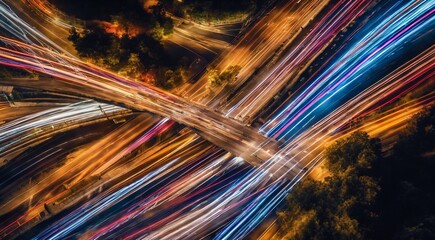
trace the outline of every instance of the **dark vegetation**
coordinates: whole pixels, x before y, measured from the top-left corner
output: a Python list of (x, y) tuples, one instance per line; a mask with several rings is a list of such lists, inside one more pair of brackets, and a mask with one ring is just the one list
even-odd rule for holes
[(208, 74), (208, 78), (209, 84), (212, 87), (216, 87), (221, 86), (228, 83), (231, 83), (237, 79), (237, 76), (241, 69), (241, 67), (237, 65), (233, 66), (230, 66), (224, 71), (220, 73), (215, 69), (210, 69)]
[(355, 133), (346, 139), (337, 142), (327, 149), (325, 166), (332, 173), (323, 182), (307, 179), (297, 186), (288, 197), (286, 209), (278, 213), (280, 221), (281, 237), (285, 239), (435, 239), (435, 204), (433, 200), (435, 196), (434, 182), (435, 118), (435, 106), (414, 117), (406, 130), (399, 138), (391, 154), (387, 157), (382, 157), (379, 140), (371, 138), (366, 134), (361, 132)]
[[(176, 15), (189, 16), (200, 19), (206, 19), (223, 18), (237, 14), (254, 11), (262, 1), (243, 0), (239, 1), (204, 1), (186, 0), (182, 2), (176, 1), (161, 1), (150, 9), (144, 9), (144, 1), (136, 0), (111, 1), (99, 0), (92, 1), (82, 0), (73, 1), (69, 0), (51, 0), (60, 10), (71, 16), (87, 21), (85, 28), (81, 32), (73, 28), (69, 37), (80, 57), (129, 77), (148, 81), (150, 77), (155, 81), (155, 85), (164, 89), (171, 89), (177, 87), (185, 81), (188, 64), (184, 59), (173, 59), (166, 53), (161, 43), (162, 38), (171, 34), (173, 30), (173, 21), (166, 15), (167, 9)], [(231, 69), (215, 76), (211, 81), (213, 86), (232, 81), (234, 74), (239, 69)], [(105, 21), (115, 25), (117, 29), (113, 31), (107, 30), (101, 21)], [(145, 77), (145, 73), (151, 74)]]
[(10, 67), (8, 66), (2, 66), (4, 65), (0, 66), (0, 79), (3, 78), (10, 78), (14, 77), (21, 78), (37, 78), (37, 74), (24, 70), (19, 69)]
[(83, 32), (79, 32), (72, 28), (69, 39), (73, 44), (77, 51), (80, 57), (93, 59), (97, 63), (107, 66), (114, 70), (118, 71), (124, 68), (139, 68), (148, 69), (161, 63), (164, 56), (163, 48), (157, 40), (148, 35), (142, 34), (137, 36), (131, 37), (124, 35), (120, 38), (112, 33), (108, 33), (97, 26), (93, 25), (89, 25)]
[(113, 17), (121, 17), (131, 23), (135, 23), (144, 27), (153, 27), (156, 22), (163, 19), (156, 18), (156, 15), (146, 11), (141, 0), (119, 0), (115, 1), (101, 0), (48, 0), (52, 3), (60, 10), (68, 15), (84, 20), (98, 20), (111, 21)]
[(265, 0), (241, 0), (237, 1), (225, 0), (185, 0), (181, 1), (171, 0), (160, 0), (161, 4), (172, 13), (177, 16), (187, 18), (206, 23), (223, 22), (228, 22), (244, 20), (244, 18), (258, 9), (267, 1)]
[(287, 239), (362, 239), (366, 236), (365, 232), (369, 229), (374, 216), (373, 204), (377, 197), (380, 187), (376, 177), (373, 177), (375, 171), (372, 167), (378, 163), (381, 157), (380, 143), (378, 139), (371, 139), (366, 133), (358, 132), (345, 139), (339, 141), (327, 149), (327, 157), (326, 168), (331, 172), (331, 176), (326, 178), (324, 182), (307, 179), (295, 188), (289, 196), (287, 200), (288, 209), (279, 213), (283, 228), (283, 236)]
[[(193, 0), (175, 1), (160, 0), (156, 6), (146, 9), (143, 0), (132, 0), (114, 1), (96, 0), (92, 1), (84, 0), (49, 0), (62, 11), (69, 15), (86, 21), (86, 26), (82, 30), (72, 29), (69, 39), (73, 44), (79, 56), (100, 66), (107, 68), (134, 79), (152, 82), (157, 86), (164, 89), (171, 89), (177, 87), (185, 81), (188, 68), (188, 63), (183, 59), (172, 59), (166, 52), (160, 41), (173, 32), (173, 23), (167, 12), (184, 17), (192, 18), (201, 21), (227, 20), (250, 14), (266, 1), (264, 0), (220, 1), (216, 0), (206, 1)], [(210, 81), (212, 86), (219, 86), (225, 83), (233, 81), (240, 69), (235, 66), (217, 75)]]
[[(79, 56), (100, 66), (108, 68), (121, 74), (135, 79), (149, 82), (153, 81), (156, 86), (166, 89), (171, 89), (184, 82), (187, 63), (182, 59), (172, 59), (166, 52), (160, 41), (166, 36), (172, 34), (173, 28), (172, 20), (166, 16), (161, 4), (145, 10), (142, 1), (136, 0), (110, 1), (98, 0), (94, 1), (80, 0), (76, 1), (62, 0), (52, 0), (54, 4), (67, 14), (87, 21), (84, 30), (71, 29), (69, 39), (73, 44)], [(105, 28), (116, 27), (112, 32)]]

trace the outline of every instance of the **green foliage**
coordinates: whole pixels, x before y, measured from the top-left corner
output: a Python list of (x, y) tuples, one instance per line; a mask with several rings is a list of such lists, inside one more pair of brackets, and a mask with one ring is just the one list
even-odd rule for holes
[[(338, 141), (333, 145), (327, 149), (326, 154), (328, 160), (326, 163), (326, 167), (335, 175), (344, 174), (342, 173), (348, 174), (354, 171), (358, 171), (371, 168), (372, 164), (380, 154), (380, 143), (379, 139), (370, 139), (366, 133), (360, 132), (352, 134), (349, 138), (342, 140)], [(360, 172), (356, 172), (357, 175)]]
[(366, 133), (358, 132), (345, 139), (338, 141), (326, 150), (326, 168), (333, 174), (322, 182), (307, 179), (293, 189), (287, 200), (287, 209), (279, 213), (282, 231), (282, 237), (286, 239), (364, 239), (370, 226), (367, 222), (376, 216), (371, 206), (376, 202), (379, 186), (377, 179), (369, 175), (380, 158), (381, 153), (379, 140), (370, 138)]
[(435, 239), (435, 190), (433, 186), (435, 179), (434, 173), (435, 169), (435, 107), (431, 107), (413, 117), (409, 125), (399, 138), (390, 156), (386, 158), (381, 158), (379, 140), (369, 138), (367, 134), (359, 132), (352, 135), (348, 138), (337, 142), (326, 150), (327, 161), (325, 166), (333, 174), (322, 182), (307, 179), (295, 187), (288, 197), (286, 209), (278, 213), (281, 230), (281, 237), (285, 239)]
[[(173, 27), (174, 27), (172, 19), (166, 16), (166, 12), (163, 6), (161, 3), (151, 7), (153, 15), (156, 20), (156, 23), (154, 27), (154, 31), (161, 32), (161, 37), (168, 36), (172, 34), (173, 32)], [(159, 39), (161, 38), (156, 38)]]
[(210, 23), (230, 22), (243, 21), (250, 14), (261, 7), (265, 0), (242, 0), (236, 1), (214, 0), (209, 0), (205, 1), (199, 0), (189, 0), (177, 1), (159, 0), (160, 4), (166, 9), (167, 9), (175, 15), (182, 17), (187, 17), (199, 22)]
[(163, 32), (165, 36), (167, 36), (173, 34), (173, 24), (172, 20), (170, 21), (168, 21), (164, 22), (163, 27)]
[[(71, 2), (63, 0), (59, 0), (54, 3), (61, 9), (64, 9), (70, 15), (86, 20), (100, 20), (109, 21), (116, 24), (127, 33), (121, 37), (107, 32), (103, 29), (95, 22), (88, 22), (88, 24), (82, 32), (78, 32), (75, 28), (72, 28), (68, 39), (72, 42), (80, 57), (87, 59), (100, 66), (108, 68), (135, 79), (139, 79), (144, 72), (148, 70), (162, 68), (177, 69), (176, 61), (167, 56), (160, 41), (163, 38), (173, 33), (173, 23), (172, 19), (166, 16), (166, 13), (161, 4), (152, 8), (150, 12), (145, 9), (140, 1), (136, 0), (114, 1), (105, 1), (101, 0), (91, 1), (79, 0)], [(172, 74), (166, 74), (166, 80), (158, 79), (159, 86), (170, 88), (179, 84), (180, 80), (181, 72), (177, 70)], [(135, 36), (127, 34), (133, 29), (135, 34), (139, 32), (143, 34), (140, 34)], [(87, 5), (91, 9), (98, 9), (97, 12), (87, 12)], [(81, 10), (82, 6), (86, 9)]]
[(79, 33), (73, 28), (68, 39), (72, 42), (80, 57), (88, 59), (101, 66), (110, 68), (115, 71), (118, 71), (134, 78), (138, 78), (141, 73), (158, 65), (163, 65), (163, 60), (166, 55), (162, 45), (152, 37), (144, 34), (129, 38), (125, 35), (119, 38), (113, 34), (106, 32), (100, 28), (95, 26), (88, 26), (83, 32)]
[(145, 70), (145, 68), (140, 60), (139, 55), (140, 54), (135, 53), (131, 53), (126, 65), (120, 70), (120, 73), (126, 76), (129, 76), (133, 78), (134, 79), (139, 79), (141, 75)]
[(113, 34), (107, 33), (102, 29), (95, 26), (88, 26), (82, 33), (78, 33), (75, 28), (72, 28), (70, 32), (69, 40), (72, 41), (74, 46), (79, 54), (80, 57), (87, 58), (98, 59), (105, 58), (110, 55), (115, 53), (111, 53), (112, 48), (116, 43), (116, 38)]
[(412, 118), (411, 122), (404, 132), (399, 138), (394, 150), (397, 156), (406, 157), (406, 156), (410, 157), (413, 155), (418, 155), (423, 152), (432, 151), (434, 150), (435, 136), (435, 107), (432, 107), (421, 112)]
[(156, 80), (156, 86), (168, 90), (172, 89), (178, 86), (184, 82), (184, 70), (181, 68), (175, 69), (177, 70), (172, 70), (168, 68), (160, 68), (157, 73)]
[(221, 86), (224, 84), (230, 83), (236, 80), (237, 78), (238, 73), (240, 72), (241, 68), (241, 67), (237, 65), (235, 66), (229, 66), (226, 70), (219, 74), (217, 70), (213, 69), (209, 70), (208, 79), (209, 85), (213, 87), (216, 87)]

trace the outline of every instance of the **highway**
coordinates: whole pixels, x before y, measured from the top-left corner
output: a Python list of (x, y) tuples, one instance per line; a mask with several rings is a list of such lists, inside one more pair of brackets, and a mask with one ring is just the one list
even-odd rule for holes
[[(238, 65), (242, 67), (236, 82), (232, 83), (230, 89), (222, 87), (217, 88), (212, 91), (207, 91), (207, 81), (208, 77), (206, 72), (194, 85), (188, 85), (179, 91), (182, 96), (201, 104), (214, 106), (224, 99), (228, 91), (235, 90), (244, 82), (264, 63), (281, 47), (296, 35), (301, 28), (308, 24), (311, 19), (329, 2), (325, 0), (313, 0), (311, 1), (278, 1), (277, 5), (267, 13), (264, 17), (260, 19), (233, 45), (221, 53), (219, 57), (211, 64), (220, 72), (233, 65)], [(213, 98), (214, 100), (210, 103)]]
[[(74, 21), (74, 26), (80, 28), (80, 22), (70, 19), (59, 11), (55, 11), (47, 1), (35, 0), (18, 0), (14, 1), (0, 1), (0, 17), (13, 20), (1, 23), (0, 26), (5, 29), (16, 29), (10, 33), (15, 36), (21, 38), (25, 34), (26, 41), (29, 43), (43, 44), (42, 45), (68, 55), (75, 53), (75, 50), (71, 42), (67, 40), (69, 35), (69, 31), (72, 25), (68, 23), (69, 20)], [(23, 19), (24, 22), (16, 20)]]
[[(173, 34), (164, 39), (162, 42), (166, 51), (169, 54), (179, 59), (183, 57), (188, 59), (192, 62), (188, 69), (188, 77), (189, 81), (195, 79), (206, 69), (207, 65), (217, 57), (223, 51), (230, 46), (231, 42), (237, 34), (240, 29), (241, 24), (230, 24), (218, 26), (204, 26), (184, 19), (171, 16), (174, 21), (174, 30)], [(174, 92), (179, 92), (179, 89), (175, 89)]]
[[(416, 99), (406, 103), (400, 104), (385, 112), (371, 116), (361, 121), (361, 125), (345, 129), (333, 137), (322, 143), (322, 149), (326, 148), (336, 141), (347, 137), (351, 134), (357, 131), (363, 131), (369, 134), (370, 137), (375, 137), (381, 140), (384, 153), (388, 153), (393, 143), (395, 143), (399, 134), (407, 125), (411, 117), (421, 111), (425, 107), (431, 106), (435, 103), (435, 99), (433, 93), (420, 99)], [(270, 239), (277, 233), (278, 229), (276, 223), (277, 217), (273, 216), (261, 225), (262, 231), (254, 232), (248, 236), (252, 238), (264, 240)], [(330, 174), (323, 168), (324, 157), (319, 162), (312, 170), (307, 177), (321, 181)], [(318, 150), (317, 154), (323, 155), (322, 150)]]
[(293, 39), (286, 46), (282, 57), (269, 67), (265, 67), (251, 79), (247, 85), (237, 91), (232, 98), (227, 101), (220, 102), (219, 111), (229, 116), (245, 122), (250, 122), (255, 115), (271, 100), (277, 97), (278, 92), (288, 85), (293, 86), (299, 78), (301, 73), (305, 71), (312, 61), (317, 58), (330, 43), (335, 36), (363, 13), (370, 3), (370, 1), (356, 1), (352, 2), (346, 1), (339, 1), (336, 3), (331, 3), (324, 12), (323, 10), (315, 20), (314, 26), (308, 25), (307, 29), (299, 31), (299, 35), (303, 35), (302, 39)]
[[(170, 17), (175, 21), (174, 33), (168, 37), (163, 39), (163, 44), (169, 54), (173, 54), (177, 57), (185, 55), (191, 55), (191, 60), (194, 60), (189, 71), (193, 75), (199, 74), (206, 66), (211, 61), (221, 52), (227, 48), (240, 29), (242, 23), (227, 24), (215, 26), (206, 26), (177, 17), (171, 15)], [(81, 29), (85, 24), (85, 22), (75, 18), (66, 15), (47, 1), (41, 0), (20, 0), (13, 2), (8, 2), (14, 12), (17, 12), (21, 18), (43, 33), (59, 47), (69, 52), (74, 54), (75, 50), (67, 39), (71, 28)], [(156, 3), (150, 2), (147, 5)]]
[[(33, 179), (39, 184), (24, 183), (22, 187), (13, 189), (9, 189), (8, 195), (9, 197), (1, 201), (1, 215), (11, 211), (17, 211), (21, 214), (3, 223), (0, 229), (0, 233), (6, 233), (15, 229), (26, 223), (32, 225), (32, 221), (39, 216), (39, 212), (44, 211), (44, 204), (60, 201), (60, 200), (67, 201), (69, 195), (73, 195), (74, 191), (69, 189), (80, 181), (89, 181), (90, 176), (89, 172), (92, 168), (92, 174), (97, 176), (103, 171), (122, 163), (121, 158), (125, 156), (138, 147), (139, 142), (148, 141), (151, 136), (158, 134), (166, 129), (169, 125), (163, 125), (158, 132), (151, 127), (159, 120), (147, 114), (141, 114), (125, 124), (109, 132), (106, 132), (104, 137), (73, 150), (71, 148), (70, 153), (59, 167), (45, 169), (49, 171), (38, 170), (43, 172), (38, 178)], [(56, 160), (55, 154), (60, 154), (59, 149), (53, 153), (47, 151), (38, 156), (40, 161), (45, 158)], [(29, 208), (22, 212), (22, 206), (29, 203)], [(28, 168), (34, 168), (38, 165), (33, 165)]]
[[(206, 108), (202, 106), (194, 104), (176, 96), (167, 93), (163, 93), (155, 89), (145, 87), (139, 84), (120, 77), (98, 68), (86, 64), (74, 59), (59, 55), (53, 52), (49, 53), (40, 49), (7, 39), (2, 37), (2, 42), (7, 42), (10, 46), (33, 51), (32, 55), (3, 48), (1, 54), (6, 64), (47, 74), (47, 70), (50, 70), (50, 75), (65, 80), (71, 85), (78, 85), (76, 91), (93, 98), (101, 99), (115, 103), (122, 103), (126, 106), (134, 109), (149, 111), (165, 117), (171, 117), (176, 121), (191, 127), (199, 132), (204, 138), (244, 159), (256, 167), (276, 154), (277, 148), (276, 143), (268, 143), (269, 147), (261, 145), (269, 140), (256, 131)], [(363, 51), (374, 46), (384, 39), (392, 34), (378, 37), (370, 37), (367, 45), (358, 46), (358, 50)], [(54, 56), (72, 65), (61, 64), (42, 58), (35, 59), (35, 54)], [(277, 125), (281, 127), (277, 134), (282, 133), (289, 123)], [(345, 79), (332, 78), (331, 80), (336, 81), (335, 87)], [(407, 22), (393, 22), (392, 27), (396, 27)], [(363, 56), (351, 56), (358, 61)], [(92, 92), (93, 96), (83, 90), (84, 85), (88, 92)], [(269, 132), (276, 132), (274, 125)], [(389, 29), (382, 29), (378, 31), (386, 31)], [(62, 86), (64, 91), (69, 91)], [(357, 65), (363, 67), (369, 65)], [(326, 81), (321, 83), (325, 86)], [(315, 100), (319, 100), (318, 96)], [(282, 119), (287, 122), (287, 119)]]
[(22, 151), (60, 132), (69, 130), (86, 125), (129, 115), (132, 111), (111, 105), (98, 103), (93, 101), (74, 103), (64, 107), (53, 108), (27, 115), (4, 124), (0, 126), (0, 167)]
[[(39, 80), (0, 79), (0, 83), (11, 86), (25, 86), (84, 96), (138, 110), (151, 112), (168, 118), (159, 119), (141, 114), (98, 142), (73, 153), (70, 164), (54, 169), (49, 181), (17, 191), (1, 206), (14, 217), (0, 227), (1, 234), (18, 236), (42, 220), (52, 218), (53, 223), (43, 227), (28, 237), (37, 239), (74, 237), (81, 238), (113, 238), (134, 239), (143, 237), (158, 239), (209, 237), (220, 239), (237, 239), (245, 237), (278, 206), (296, 184), (310, 173), (323, 159), (324, 146), (357, 129), (364, 129), (387, 140), (387, 146), (394, 142), (394, 137), (411, 115), (434, 103), (433, 93), (427, 94), (412, 101), (392, 106), (412, 92), (433, 89), (433, 64), (431, 60), (435, 50), (433, 46), (426, 47), (423, 40), (431, 36), (428, 30), (433, 22), (433, 11), (430, 4), (422, 0), (381, 6), (355, 33), (351, 32), (334, 56), (327, 59), (292, 97), (284, 100), (268, 118), (266, 124), (260, 128), (261, 133), (200, 104), (195, 104), (159, 90), (144, 86), (101, 69), (47, 49), (15, 41), (5, 37), (0, 38), (7, 46), (0, 49), (0, 64), (42, 73)], [(194, 131), (182, 130), (151, 146), (150, 139), (166, 134), (175, 125), (174, 121), (188, 126)], [(408, 45), (413, 46), (413, 53), (405, 56), (399, 50)], [(379, 121), (374, 120), (376, 111), (387, 110), (386, 115), (379, 115)], [(282, 140), (270, 144), (269, 139), (261, 134)], [(43, 151), (42, 161), (55, 152)], [(224, 151), (202, 139), (198, 135), (224, 149)], [(71, 208), (60, 216), (56, 214), (66, 208)], [(247, 166), (241, 157), (256, 167)], [(324, 43), (329, 44), (328, 38), (321, 38)], [(392, 69), (389, 65), (400, 62)], [(129, 154), (137, 150), (139, 155)], [(365, 78), (369, 72), (371, 79)], [(95, 161), (99, 155), (105, 156)], [(266, 90), (273, 92), (273, 87)]]
[[(54, 77), (54, 81), (44, 82), (43, 77), (38, 81), (23, 81), (1, 79), (0, 84), (14, 86), (19, 85), (58, 92), (64, 92), (74, 95), (101, 100), (115, 104), (120, 104), (128, 108), (143, 111), (147, 111), (164, 117), (168, 117), (197, 131), (201, 136), (220, 147), (242, 158), (256, 166), (267, 160), (278, 148), (271, 140), (265, 148), (258, 149), (260, 145), (268, 140), (267, 138), (253, 128), (247, 127), (241, 123), (228, 118), (212, 110), (205, 107), (188, 101), (182, 98), (138, 83), (121, 77), (107, 71), (66, 56), (35, 47), (14, 41), (0, 36), (0, 41), (7, 42), (9, 46), (32, 51), (32, 55), (20, 51), (10, 50), (10, 48), (0, 48), (0, 62), (9, 66), (30, 70)], [(53, 60), (42, 58), (56, 56)], [(39, 53), (42, 57), (36, 57)], [(65, 83), (67, 84), (59, 84), (55, 82)], [(62, 64), (58, 63), (59, 58)]]
[(9, 122), (21, 117), (35, 113), (50, 108), (49, 106), (36, 106), (28, 107), (30, 106), (24, 107), (12, 107), (9, 102), (5, 101), (1, 101), (3, 102), (0, 102), (0, 122), (3, 124), (7, 122)]
[[(166, 48), (167, 41), (187, 50), (205, 62), (205, 64), (211, 61), (219, 54), (226, 49), (237, 34), (238, 30), (240, 30), (240, 24), (230, 24), (218, 26), (205, 26), (177, 17), (171, 15), (171, 17), (174, 21), (174, 33), (163, 41)], [(180, 50), (170, 48), (167, 52), (176, 51)]]
[[(256, 166), (267, 160), (278, 148), (272, 140), (267, 143), (267, 149), (257, 148), (268, 139), (255, 130), (204, 107), (190, 102), (182, 98), (169, 93), (165, 93), (150, 86), (144, 86), (138, 83), (121, 77), (117, 75), (83, 62), (75, 58), (49, 50), (45, 48), (27, 44), (4, 37), (0, 37), (0, 41), (8, 45), (8, 48), (0, 48), (5, 65), (38, 72), (44, 75), (49, 75), (68, 84), (57, 88), (53, 81), (45, 86), (41, 82), (37, 84), (27, 81), (23, 86), (37, 85), (37, 89), (45, 88), (54, 92), (66, 92), (84, 97), (94, 98), (108, 102), (122, 105), (140, 111), (148, 111), (164, 117), (170, 117), (176, 121), (191, 127), (207, 140), (244, 159)], [(23, 20), (13, 17), (13, 13), (9, 12), (3, 6), (2, 11), (9, 13), (3, 15), (11, 24), (7, 29), (11, 32), (17, 32), (25, 24)], [(17, 86), (21, 81), (2, 79), (0, 83), (6, 85)], [(33, 35), (40, 36), (38, 32)], [(20, 38), (26, 38), (23, 36), (16, 36)], [(10, 50), (14, 48), (18, 51)]]

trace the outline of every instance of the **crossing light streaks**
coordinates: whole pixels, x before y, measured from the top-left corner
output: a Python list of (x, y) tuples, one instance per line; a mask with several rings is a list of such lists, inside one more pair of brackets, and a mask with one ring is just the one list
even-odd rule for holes
[[(423, 36), (430, 35), (434, 24), (434, 11), (430, 1), (392, 1), (380, 6), (356, 32), (349, 34), (348, 41), (338, 49), (310, 79), (261, 127), (260, 131), (268, 136), (284, 140), (281, 149), (267, 161), (256, 168), (246, 167), (241, 159), (203, 145), (197, 145), (198, 139), (194, 137), (163, 157), (145, 171), (135, 174), (73, 210), (38, 234), (35, 239), (61, 239), (74, 235), (92, 238), (123, 238), (130, 239), (143, 238), (154, 239), (197, 238), (213, 235), (216, 239), (242, 239), (279, 205), (292, 188), (322, 160), (324, 145), (338, 139), (350, 121), (366, 116), (375, 110), (392, 102), (433, 79), (433, 64), (434, 46), (430, 47), (385, 76), (374, 76), (370, 81), (365, 78), (370, 69), (388, 65), (392, 60), (398, 60), (401, 47), (412, 47)], [(73, 81), (86, 82), (86, 78), (75, 73), (75, 65), (85, 69), (86, 76), (96, 76), (121, 82), (134, 88), (137, 84), (88, 65), (84, 68), (79, 61), (70, 58), (66, 67), (54, 58), (44, 54), (44, 48), (30, 46), (2, 37), (2, 41), (29, 49), (27, 53), (5, 48), (1, 49), (0, 62), (5, 65), (28, 69), (41, 69), (37, 61), (44, 62), (43, 69), (47, 75), (60, 75)], [(429, 95), (415, 105), (416, 110), (419, 106), (433, 104), (433, 95)], [(403, 122), (410, 116), (396, 109), (402, 116), (386, 126), (396, 127), (398, 122)], [(145, 135), (129, 146), (136, 147), (149, 138)], [(103, 90), (111, 89), (116, 90), (116, 85), (102, 85), (97, 86)], [(156, 126), (163, 128), (172, 121), (165, 119)], [(104, 172), (106, 168), (103, 163), (99, 172)], [(101, 224), (95, 220), (103, 216)], [(320, 48), (313, 43), (312, 49)], [(322, 38), (325, 44), (329, 38)], [(382, 128), (378, 128), (387, 131), (395, 131)], [(241, 111), (237, 106), (234, 110)], [(246, 100), (248, 105), (252, 100)]]

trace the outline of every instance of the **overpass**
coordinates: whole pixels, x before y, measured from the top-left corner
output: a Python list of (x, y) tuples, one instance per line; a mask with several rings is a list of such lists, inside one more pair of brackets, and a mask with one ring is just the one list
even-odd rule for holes
[[(147, 111), (164, 117), (168, 117), (195, 130), (200, 136), (218, 146), (244, 159), (253, 166), (258, 166), (267, 160), (278, 151), (278, 144), (273, 140), (267, 138), (254, 129), (226, 117), (203, 106), (189, 102), (182, 98), (156, 89), (149, 88), (96, 67), (85, 63), (67, 54), (61, 49), (60, 53), (50, 50), (69, 47), (64, 45), (64, 40), (60, 38), (54, 38), (62, 43), (60, 48), (48, 39), (44, 37), (41, 45), (50, 47), (40, 47), (13, 40), (6, 37), (0, 37), (0, 41), (9, 47), (0, 47), (0, 64), (37, 72), (52, 77), (41, 77), (38, 81), (21, 79), (0, 79), (0, 85), (17, 86), (48, 90), (55, 92), (64, 92), (74, 95), (82, 96), (140, 111)], [(42, 35), (26, 25), (19, 19), (12, 17), (8, 11), (7, 19), (26, 29), (29, 35), (39, 39)], [(43, 34), (60, 33), (65, 33), (57, 28), (52, 32), (43, 32)], [(39, 23), (35, 25), (45, 29), (45, 21), (44, 24)]]
[(72, 95), (90, 98), (104, 102), (122, 106), (139, 111), (145, 111), (165, 117), (171, 118), (175, 121), (191, 128), (206, 140), (237, 156), (241, 157), (250, 164), (254, 166), (258, 166), (271, 158), (274, 154), (278, 152), (279, 144), (275, 141), (264, 136), (254, 129), (232, 119), (227, 118), (216, 112), (211, 110), (204, 106), (189, 102), (182, 98), (171, 94), (148, 88), (133, 82), (126, 82), (117, 86), (112, 86), (115, 82), (102, 78), (97, 82), (87, 80), (83, 81), (71, 82), (61, 78), (44, 76), (37, 79), (0, 79), (0, 85), (31, 88), (57, 92), (67, 93)]

